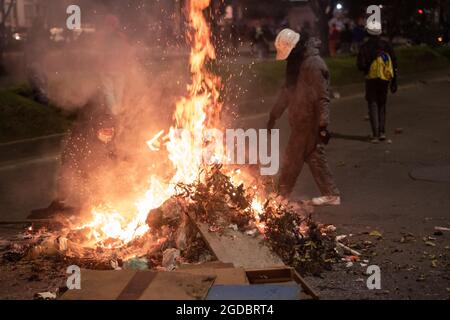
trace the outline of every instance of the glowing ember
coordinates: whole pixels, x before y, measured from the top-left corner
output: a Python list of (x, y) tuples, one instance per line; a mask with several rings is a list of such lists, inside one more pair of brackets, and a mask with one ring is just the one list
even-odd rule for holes
[(260, 221), (260, 216), (263, 212), (264, 211), (264, 207), (262, 201), (261, 201), (256, 198), (255, 198), (252, 200), (251, 207), (254, 214), (255, 222), (255, 224), (261, 234), (264, 234), (265, 230), (265, 226), (266, 227), (264, 223)]

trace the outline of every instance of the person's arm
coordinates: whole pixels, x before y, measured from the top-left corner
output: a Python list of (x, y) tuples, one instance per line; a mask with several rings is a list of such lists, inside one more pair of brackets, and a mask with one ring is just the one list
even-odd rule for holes
[(394, 76), (390, 84), (390, 89), (392, 93), (396, 93), (398, 89), (397, 81), (398, 75), (398, 63), (396, 55), (394, 50), (391, 44), (390, 43), (386, 43), (386, 50), (389, 55), (391, 58), (394, 74)]
[(316, 89), (317, 97), (317, 104), (319, 115), (319, 128), (325, 128), (329, 126), (330, 120), (330, 112), (329, 108), (330, 102), (330, 92), (329, 88), (330, 78), (329, 70), (325, 65), (313, 67), (312, 74), (313, 79), (312, 83)]
[(277, 99), (270, 113), (271, 117), (277, 120), (281, 117), (288, 106), (289, 96), (289, 90), (288, 88), (284, 86), (280, 91), (277, 97)]
[(393, 66), (395, 77), (397, 73), (398, 65), (397, 58), (394, 50), (391, 44), (390, 43), (386, 43), (386, 50), (389, 55), (391, 58)]
[(277, 99), (270, 113), (270, 116), (269, 121), (267, 125), (267, 129), (269, 130), (273, 129), (274, 126), (276, 121), (281, 117), (287, 108), (289, 103), (289, 89), (285, 86), (283, 86), (280, 91), (278, 95)]

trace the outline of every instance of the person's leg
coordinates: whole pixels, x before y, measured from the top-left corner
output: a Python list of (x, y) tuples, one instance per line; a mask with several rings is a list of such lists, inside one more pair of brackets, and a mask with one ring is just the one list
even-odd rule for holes
[(304, 141), (293, 132), (292, 131), (285, 153), (284, 158), (278, 185), (279, 191), (281, 195), (286, 197), (291, 194), (295, 186), (297, 179), (301, 172), (304, 164)]
[(311, 171), (313, 177), (323, 197), (324, 196), (339, 196), (340, 192), (335, 183), (326, 157), (325, 148), (323, 144), (319, 144), (315, 150), (306, 160), (308, 164)]
[(379, 126), (380, 136), (384, 139), (385, 139), (385, 135), (386, 109), (388, 90), (389, 86), (389, 82), (387, 81), (379, 80), (377, 94), (378, 114), (379, 122)]
[(377, 101), (377, 81), (372, 79), (370, 80), (366, 80), (366, 99), (368, 104), (369, 114), (372, 131), (372, 137), (375, 139), (379, 138), (380, 134), (379, 127), (379, 115)]

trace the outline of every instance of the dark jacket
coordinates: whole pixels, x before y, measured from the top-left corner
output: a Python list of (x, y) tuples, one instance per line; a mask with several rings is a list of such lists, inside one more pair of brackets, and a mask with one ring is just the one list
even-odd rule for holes
[[(291, 129), (291, 135), (295, 135), (297, 139), (301, 140), (304, 147), (304, 154), (306, 158), (314, 150), (319, 142), (319, 134), (320, 128), (328, 126), (329, 122), (329, 107), (330, 101), (329, 82), (330, 78), (329, 71), (326, 64), (319, 54), (320, 41), (316, 39), (312, 38), (307, 43), (302, 53), (298, 58), (302, 60), (299, 66), (293, 63), (288, 60), (287, 73), (288, 77), (286, 85), (282, 89), (279, 95), (276, 103), (271, 112), (271, 117), (276, 120), (280, 118), (284, 111), (288, 108), (289, 112), (289, 121)], [(292, 81), (292, 69), (288, 68), (297, 68), (297, 76), (295, 80), (296, 85), (290, 85), (288, 81)]]
[(383, 51), (389, 54), (391, 58), (394, 70), (394, 74), (396, 77), (397, 69), (397, 59), (394, 51), (391, 45), (386, 41), (377, 36), (370, 36), (368, 40), (361, 45), (358, 55), (357, 60), (357, 66), (360, 71), (367, 75), (370, 69), (372, 62), (378, 57), (379, 53)]

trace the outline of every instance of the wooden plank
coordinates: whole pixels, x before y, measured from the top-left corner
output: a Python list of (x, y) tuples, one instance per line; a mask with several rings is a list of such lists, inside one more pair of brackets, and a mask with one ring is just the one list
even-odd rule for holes
[(293, 279), (298, 283), (300, 283), (305, 292), (309, 294), (312, 298), (316, 300), (320, 299), (319, 295), (314, 291), (300, 275), (296, 270), (292, 269), (292, 271)]
[(197, 227), (206, 242), (219, 261), (227, 263), (233, 263), (235, 267), (252, 268), (265, 268), (285, 266), (281, 259), (272, 252), (262, 241), (262, 237), (252, 237), (237, 231), (231, 229), (227, 229), (222, 232), (210, 232), (208, 225), (198, 222), (193, 215), (189, 213), (190, 219)]

